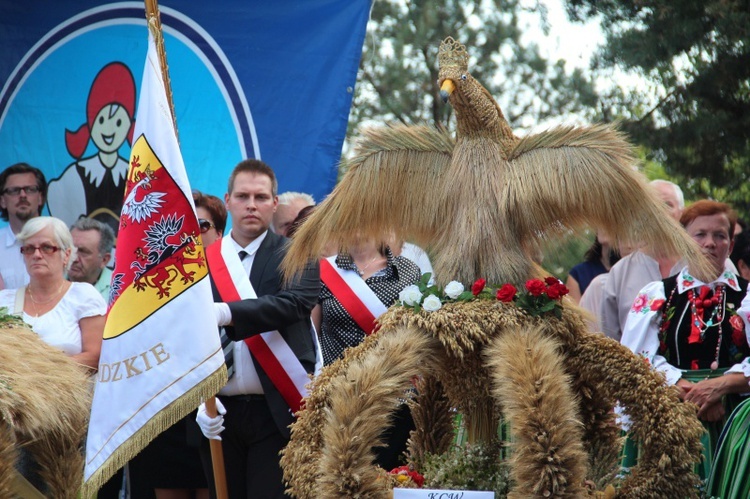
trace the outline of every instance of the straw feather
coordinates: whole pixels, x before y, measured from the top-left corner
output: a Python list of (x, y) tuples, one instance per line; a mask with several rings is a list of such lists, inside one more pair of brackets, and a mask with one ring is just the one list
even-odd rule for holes
[[(297, 231), (284, 261), (284, 269), (287, 276), (295, 275), (309, 260), (322, 254), (329, 243), (339, 248), (348, 247), (356, 237), (371, 237), (376, 240), (382, 240), (385, 233), (413, 241), (427, 247), (445, 221), (438, 217), (439, 198), (435, 195), (442, 184), (442, 178), (450, 162), (453, 140), (446, 132), (425, 126), (394, 125), (390, 127), (375, 128), (365, 131), (355, 150), (357, 156), (347, 163), (348, 169), (343, 180)], [(415, 179), (421, 184), (419, 189), (414, 189)]]
[(303, 407), (291, 428), (291, 440), (282, 451), (281, 462), (288, 494), (301, 499), (316, 499), (320, 497), (356, 497), (373, 495), (378, 498), (393, 486), (385, 471), (374, 465), (372, 447), (378, 445), (381, 431), (386, 428), (390, 416), (396, 409), (396, 401), (410, 385), (411, 375), (430, 375), (439, 361), (435, 358), (440, 349), (433, 337), (419, 333), (415, 328), (397, 327), (383, 334), (382, 329), (377, 333), (369, 336), (357, 346), (347, 349), (344, 357), (326, 366), (312, 381)]
[(412, 328), (403, 328), (382, 336), (376, 349), (367, 357), (358, 362), (351, 363), (346, 371), (332, 381), (330, 407), (323, 433), (324, 444), (320, 464), (321, 469), (327, 470), (334, 469), (334, 473), (321, 473), (317, 483), (319, 497), (336, 498), (390, 497), (390, 483), (382, 479), (382, 474), (372, 464), (374, 457), (372, 450), (373, 445), (381, 445), (380, 436), (389, 423), (389, 419), (397, 407), (397, 401), (411, 385), (411, 378), (415, 373), (429, 371), (437, 359), (430, 353), (436, 351), (437, 342)]
[(511, 447), (511, 475), (514, 485), (509, 497), (578, 497), (585, 494), (583, 487), (587, 466), (587, 456), (581, 442), (583, 427), (577, 416), (577, 402), (566, 375), (558, 341), (543, 334), (539, 327), (530, 326), (498, 337), (485, 352), (492, 376), (493, 392), (504, 409), (505, 419), (510, 422), (514, 437)]
[(41, 476), (48, 485), (50, 496), (58, 498), (77, 498), (83, 472), (83, 456), (82, 451), (89, 415), (92, 385), (85, 369), (73, 361), (62, 352), (48, 345), (27, 327), (15, 325), (4, 325), (0, 330), (0, 411), (8, 431), (12, 432), (15, 441), (24, 443), (30, 453), (39, 464)]
[(17, 458), (15, 435), (5, 420), (1, 418), (0, 423), (0, 497), (12, 497), (12, 488), (13, 478), (15, 471), (14, 464)]
[(631, 468), (631, 473), (622, 483), (619, 492), (624, 497), (654, 497), (657, 492), (659, 497), (697, 497), (700, 480), (693, 472), (693, 466), (701, 460), (701, 447), (700, 438), (704, 430), (696, 415), (696, 407), (680, 402), (675, 388), (666, 385), (663, 375), (653, 370), (648, 363), (617, 342), (598, 334), (583, 332), (577, 342), (565, 344), (569, 368), (576, 371), (583, 378), (593, 383), (596, 379), (597, 391), (607, 398), (618, 400), (631, 420), (630, 437), (642, 444), (637, 466)]
[(441, 382), (434, 376), (425, 376), (419, 378), (416, 384), (417, 394), (409, 403), (415, 428), (411, 433), (407, 443), (408, 461), (417, 469), (421, 469), (425, 454), (441, 454), (447, 451), (454, 439), (454, 413), (451, 409), (450, 402), (446, 396)]
[(643, 176), (634, 169), (636, 163), (632, 146), (612, 126), (560, 127), (522, 139), (514, 135), (494, 98), (469, 74), (465, 64), (442, 64), (439, 83), (450, 80), (456, 88), (448, 97), (457, 114), (457, 134), (455, 144), (442, 132), (422, 126), (398, 126), (364, 130), (347, 174), (297, 234), (283, 264), (288, 277), (301, 270), (308, 261), (322, 255), (327, 244), (345, 248), (363, 236), (381, 240), (390, 236), (416, 243), (428, 250), (439, 283), (455, 280), (470, 282), (482, 276), (492, 282), (521, 284), (533, 274), (531, 251), (544, 239), (558, 236), (567, 229), (579, 230), (589, 226), (607, 230), (616, 241), (646, 244), (655, 256), (678, 256), (686, 259), (699, 279), (712, 280), (712, 270), (696, 245), (668, 215), (663, 204), (648, 187)]

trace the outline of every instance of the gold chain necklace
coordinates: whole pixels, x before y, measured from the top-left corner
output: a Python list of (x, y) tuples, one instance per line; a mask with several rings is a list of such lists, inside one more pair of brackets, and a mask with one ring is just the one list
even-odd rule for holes
[(38, 301), (35, 299), (30, 286), (26, 287), (32, 302), (36, 305), (45, 305), (49, 303), (57, 297), (62, 290), (65, 283), (64, 279), (57, 291), (46, 300), (44, 301)]

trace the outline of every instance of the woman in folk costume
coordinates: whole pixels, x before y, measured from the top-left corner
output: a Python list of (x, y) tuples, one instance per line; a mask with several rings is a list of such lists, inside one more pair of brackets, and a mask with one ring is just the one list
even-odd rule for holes
[[(404, 288), (417, 282), (420, 276), (419, 267), (412, 261), (400, 256), (393, 256), (389, 246), (375, 243), (372, 238), (350, 246), (348, 250), (321, 261), (321, 288), (318, 305), (313, 309), (312, 318), (319, 335), (325, 366), (344, 356), (347, 349), (358, 345), (377, 329), (375, 320), (395, 302)], [(407, 437), (414, 426), (407, 405), (402, 403), (391, 427), (383, 436), (386, 446), (377, 448), (377, 462), (383, 468), (388, 470), (397, 467), (400, 455), (405, 451)]]
[(747, 296), (748, 282), (724, 267), (733, 245), (732, 236), (737, 216), (727, 204), (702, 199), (684, 211), (680, 221), (690, 236), (700, 245), (714, 267), (715, 277), (711, 282), (703, 282), (694, 275), (690, 266), (684, 267), (679, 273), (664, 280), (650, 283), (639, 292), (629, 313), (621, 342), (635, 353), (642, 356), (657, 370), (665, 374), (667, 383), (679, 387), (681, 400), (697, 404), (699, 417), (708, 431), (703, 441), (705, 460), (698, 471), (702, 478), (707, 477), (718, 436), (729, 413), (738, 400), (737, 394), (749, 392), (748, 380), (750, 376), (750, 348), (747, 329), (750, 300)]

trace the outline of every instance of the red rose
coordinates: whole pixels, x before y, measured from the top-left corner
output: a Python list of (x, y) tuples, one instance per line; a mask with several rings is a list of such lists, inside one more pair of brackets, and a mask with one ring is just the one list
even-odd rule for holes
[(665, 300), (663, 299), (656, 299), (651, 303), (650, 308), (651, 311), (656, 311), (660, 309), (665, 302)]
[(549, 286), (553, 286), (560, 283), (559, 279), (556, 279), (558, 278), (551, 276), (549, 276), (544, 279), (545, 284)]
[(546, 292), (547, 296), (551, 299), (555, 300), (561, 297), (559, 287), (555, 284), (554, 284), (547, 287)]
[(740, 316), (736, 315), (732, 315), (729, 320), (730, 324), (732, 327), (734, 331), (740, 331), (740, 332), (744, 331), (744, 324)]
[(558, 282), (549, 286), (546, 291), (547, 295), (552, 299), (559, 299), (568, 294), (569, 292), (568, 288), (565, 285), (558, 281)]
[(486, 284), (486, 280), (484, 279), (479, 279), (474, 282), (474, 283), (471, 290), (474, 296), (478, 296), (480, 293), (484, 288)]
[(735, 345), (739, 347), (743, 347), (746, 343), (744, 331), (744, 324), (741, 318), (737, 315), (732, 315), (729, 320), (731, 326), (733, 330), (732, 333), (732, 340)]
[(497, 290), (496, 296), (497, 300), (504, 302), (511, 302), (515, 297), (517, 289), (511, 284), (507, 283)]
[(559, 283), (558, 285), (561, 297), (562, 296), (564, 296), (568, 294), (569, 293), (569, 289), (562, 283)]
[(531, 279), (526, 282), (525, 285), (526, 288), (532, 296), (539, 296), (545, 292), (546, 288), (545, 283), (538, 279)]

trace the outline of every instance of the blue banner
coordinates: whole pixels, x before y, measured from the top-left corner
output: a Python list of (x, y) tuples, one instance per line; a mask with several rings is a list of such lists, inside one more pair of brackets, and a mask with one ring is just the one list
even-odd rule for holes
[[(223, 0), (218, 2), (165, 0), (159, 3), (181, 150), (192, 187), (222, 197), (232, 168), (243, 158), (259, 158), (273, 167), (278, 176), (280, 193), (289, 190), (311, 193), (318, 202), (331, 190), (335, 182), (370, 6), (370, 0), (269, 1)], [(47, 211), (70, 224), (81, 215), (109, 218), (119, 216), (136, 111), (147, 45), (145, 10), (143, 2), (104, 3), (94, 0), (0, 2), (0, 129), (0, 169), (21, 161), (42, 169), (50, 183)]]

